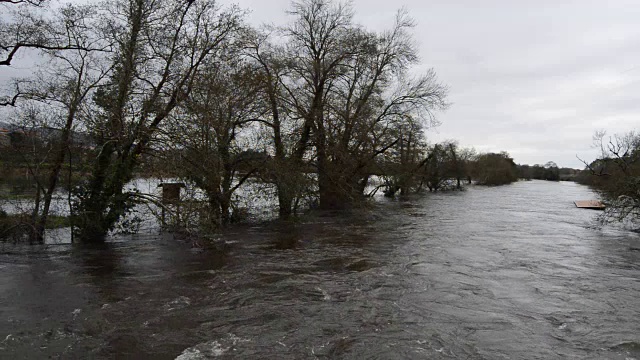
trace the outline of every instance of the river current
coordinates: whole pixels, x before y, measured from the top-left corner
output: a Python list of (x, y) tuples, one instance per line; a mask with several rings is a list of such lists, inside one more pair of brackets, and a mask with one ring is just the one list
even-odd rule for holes
[(225, 251), (204, 250), (166, 235), (144, 235), (116, 238), (100, 248), (65, 245), (34, 247), (0, 244), (0, 359), (175, 359), (186, 360), (215, 358), (314, 359), (544, 359), (567, 358), (606, 359), (640, 359), (640, 235), (614, 227), (597, 227), (594, 218), (599, 212), (575, 208), (573, 201), (596, 198), (589, 188), (572, 183), (532, 181), (494, 188), (471, 186), (467, 191), (429, 194), (394, 200), (380, 199), (364, 210), (347, 213), (314, 213), (293, 224), (270, 223), (236, 227), (219, 236)]

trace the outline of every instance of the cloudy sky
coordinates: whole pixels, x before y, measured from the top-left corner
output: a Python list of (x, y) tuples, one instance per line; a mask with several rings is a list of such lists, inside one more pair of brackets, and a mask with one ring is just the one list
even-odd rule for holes
[[(397, 8), (406, 7), (418, 23), (413, 35), (419, 43), (423, 69), (434, 67), (442, 82), (449, 84), (451, 108), (438, 116), (443, 125), (427, 133), (431, 142), (455, 138), (464, 146), (473, 146), (479, 151), (508, 151), (518, 163), (543, 164), (552, 159), (561, 166), (581, 168), (582, 164), (575, 156), (591, 161), (597, 153), (591, 146), (594, 131), (605, 129), (611, 134), (640, 129), (640, 12), (640, 3), (636, 0), (602, 0), (596, 1), (530, 0), (353, 0), (357, 23), (370, 29), (381, 30), (390, 27)], [(220, 0), (224, 3), (236, 3), (250, 11), (249, 21), (256, 25), (263, 23), (283, 24), (289, 21), (286, 12), (291, 0)], [(10, 74), (25, 68), (29, 61), (23, 58), (15, 69), (0, 69), (0, 82), (6, 80)]]
[[(428, 133), (430, 140), (457, 139), (464, 146), (473, 146), (480, 151), (508, 151), (518, 163), (536, 164), (554, 160), (561, 166), (583, 167), (576, 155), (589, 160), (595, 158), (595, 151), (591, 148), (593, 132), (606, 128), (609, 133), (624, 132), (640, 128), (640, 8), (638, 0), (625, 1), (499, 0), (395, 0), (355, 0), (353, 4), (357, 22), (371, 29), (383, 29), (389, 27), (398, 8), (405, 6), (418, 23), (414, 34), (419, 43), (423, 68), (434, 67), (442, 81), (450, 86), (451, 109), (439, 116), (442, 125)], [(251, 10), (250, 21), (256, 24), (265, 22), (280, 24), (287, 21), (285, 11), (289, 6), (290, 0), (235, 0), (240, 6)]]

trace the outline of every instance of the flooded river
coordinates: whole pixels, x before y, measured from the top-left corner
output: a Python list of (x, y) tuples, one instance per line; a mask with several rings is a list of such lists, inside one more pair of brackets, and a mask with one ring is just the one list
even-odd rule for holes
[(640, 236), (620, 229), (592, 227), (595, 211), (575, 209), (572, 201), (596, 197), (588, 188), (576, 184), (533, 181), (495, 188), (474, 187), (464, 192), (429, 194), (402, 200), (380, 200), (364, 213), (316, 213), (298, 224), (270, 224), (236, 228), (221, 236), (227, 243), (225, 254), (194, 249), (187, 243), (161, 236), (140, 236), (114, 241), (98, 249), (61, 245), (36, 248), (0, 244), (0, 358), (155, 359), (263, 358), (268, 359), (332, 358), (406, 359), (543, 359), (566, 358), (609, 359), (640, 359)]

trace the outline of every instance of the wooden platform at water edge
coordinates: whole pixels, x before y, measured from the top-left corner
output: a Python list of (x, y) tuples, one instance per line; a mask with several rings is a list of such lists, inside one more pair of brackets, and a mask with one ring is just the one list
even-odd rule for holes
[(589, 209), (600, 210), (604, 210), (605, 206), (601, 201), (597, 200), (581, 200), (577, 201), (574, 201), (574, 204), (579, 208)]

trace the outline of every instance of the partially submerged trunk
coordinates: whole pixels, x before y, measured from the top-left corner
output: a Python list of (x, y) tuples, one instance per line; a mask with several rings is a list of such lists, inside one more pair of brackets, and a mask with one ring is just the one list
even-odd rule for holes
[[(81, 99), (76, 99), (76, 104), (73, 105), (69, 111), (66, 122), (59, 140), (57, 151), (54, 155), (54, 159), (52, 163), (52, 168), (49, 175), (46, 189), (44, 189), (43, 198), (43, 206), (35, 225), (34, 231), (35, 241), (42, 243), (44, 241), (44, 237), (54, 191), (56, 190), (63, 164), (71, 142), (71, 131), (77, 110), (77, 104)], [(84, 92), (83, 97), (88, 92)], [(35, 208), (38, 209), (38, 204)]]

